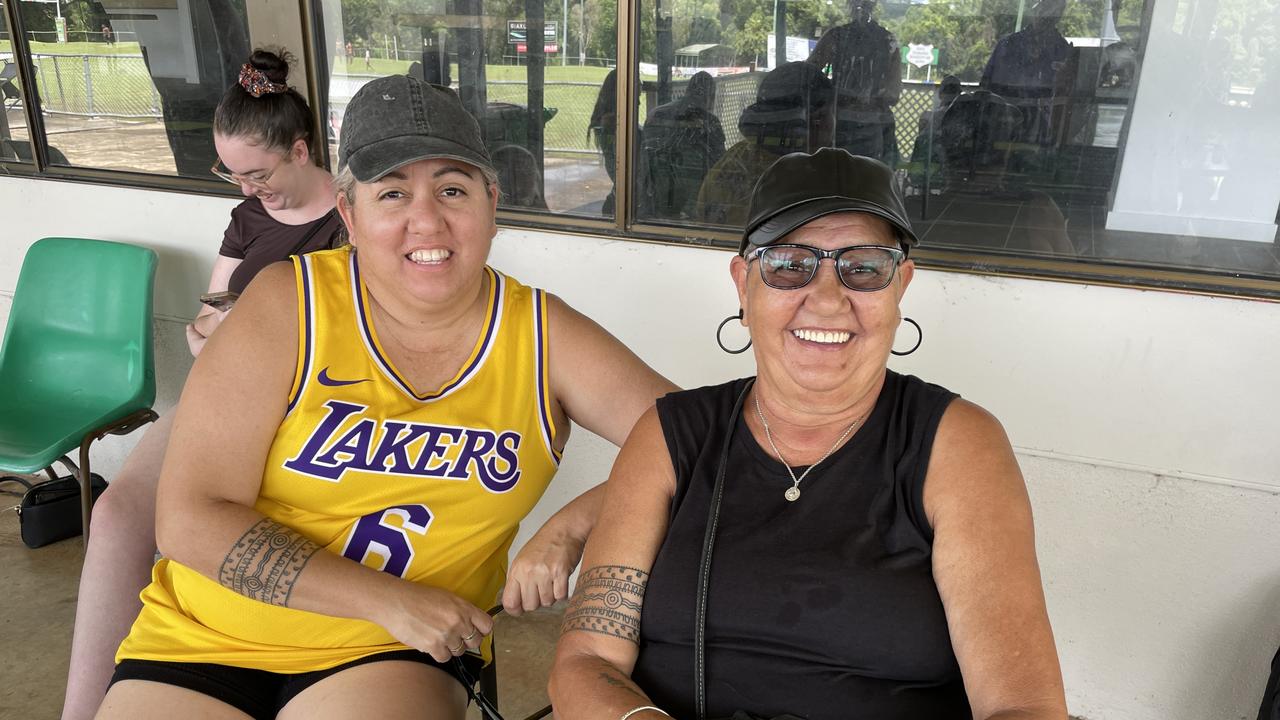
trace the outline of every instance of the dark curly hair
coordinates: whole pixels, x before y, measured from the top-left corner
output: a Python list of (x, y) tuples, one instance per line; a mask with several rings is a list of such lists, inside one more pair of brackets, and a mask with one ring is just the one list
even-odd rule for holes
[(314, 162), (319, 162), (319, 156), (314, 145), (312, 115), (306, 100), (293, 87), (286, 87), (289, 70), (296, 58), (283, 48), (260, 48), (254, 50), (247, 63), (267, 76), (272, 82), (288, 88), (284, 91), (267, 93), (255, 98), (238, 82), (227, 89), (217, 107), (214, 116), (214, 132), (227, 137), (247, 137), (271, 150), (285, 152), (300, 138), (306, 141)]

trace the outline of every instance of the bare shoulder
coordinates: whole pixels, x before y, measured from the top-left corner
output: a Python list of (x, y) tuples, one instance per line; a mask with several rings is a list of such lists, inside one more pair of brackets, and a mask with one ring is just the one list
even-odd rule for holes
[(931, 453), (924, 490), (925, 509), (934, 528), (938, 527), (940, 515), (961, 506), (983, 505), (990, 507), (990, 503), (1024, 505), (1026, 501), (1025, 485), (1006, 432), (997, 418), (987, 410), (972, 402), (957, 397), (946, 409), (939, 424)]
[(983, 407), (962, 398), (956, 398), (947, 407), (940, 422), (935, 441), (935, 449), (942, 446), (950, 450), (960, 450), (974, 442), (980, 445), (973, 450), (992, 449), (987, 446), (994, 446), (1001, 448), (1009, 448), (1009, 442), (1003, 426), (997, 418)]
[(293, 262), (287, 260), (273, 263), (262, 269), (249, 284), (245, 292), (245, 298), (254, 295), (268, 296), (280, 299), (287, 295), (291, 300), (296, 294), (296, 272)]
[(667, 502), (674, 495), (676, 483), (675, 473), (656, 406), (650, 406), (637, 420), (623, 445), (610, 478), (614, 484), (625, 486), (638, 483), (643, 492), (656, 492)]
[(282, 261), (269, 265), (259, 272), (249, 284), (244, 294), (236, 304), (236, 311), (246, 310), (245, 315), (252, 315), (257, 321), (286, 322), (296, 327), (297, 293), (296, 271), (292, 262)]
[(609, 336), (608, 332), (596, 322), (571, 306), (559, 296), (551, 292), (546, 292), (548, 320), (566, 331), (593, 334), (599, 334), (603, 336)]

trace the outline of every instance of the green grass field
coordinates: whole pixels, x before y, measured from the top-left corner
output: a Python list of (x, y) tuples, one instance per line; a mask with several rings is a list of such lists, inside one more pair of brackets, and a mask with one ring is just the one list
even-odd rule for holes
[[(137, 42), (125, 42), (110, 44), (98, 42), (74, 42), (61, 44), (57, 43), (38, 42), (32, 41), (30, 45), (32, 54), (50, 54), (101, 55), (141, 54), (141, 49)], [(0, 53), (6, 53), (11, 52), (11, 42), (3, 39), (0, 43)]]
[[(601, 85), (610, 69), (593, 66), (570, 66), (548, 65), (545, 70), (545, 82), (544, 107), (555, 109), (555, 114), (546, 125), (544, 144), (545, 148), (553, 148), (595, 151), (594, 144), (588, 139), (587, 128)], [(527, 104), (527, 67), (511, 65), (487, 65), (485, 72), (488, 83), (487, 100), (492, 103)], [(359, 76), (401, 74), (408, 70), (411, 61), (371, 58), (367, 67), (363, 58), (356, 57), (349, 64), (342, 58), (334, 58), (334, 73)], [(456, 82), (459, 76), (458, 65), (450, 64), (450, 77)], [(583, 83), (576, 86), (562, 83)]]

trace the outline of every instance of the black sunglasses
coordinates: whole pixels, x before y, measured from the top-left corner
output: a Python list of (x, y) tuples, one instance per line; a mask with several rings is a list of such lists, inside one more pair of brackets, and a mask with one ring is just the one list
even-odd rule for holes
[(761, 276), (766, 285), (776, 289), (786, 290), (802, 288), (814, 279), (823, 259), (830, 258), (834, 260), (837, 274), (843, 285), (851, 290), (863, 292), (878, 291), (890, 284), (898, 267), (905, 258), (905, 252), (898, 248), (879, 245), (860, 245), (828, 250), (800, 244), (775, 244), (756, 248), (745, 256), (747, 263), (759, 258)]

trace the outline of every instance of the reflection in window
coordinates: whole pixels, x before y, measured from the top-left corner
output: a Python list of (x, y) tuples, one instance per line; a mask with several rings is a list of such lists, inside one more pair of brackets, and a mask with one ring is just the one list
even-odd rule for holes
[(0, 102), (3, 106), (0, 110), (0, 160), (5, 161), (32, 162), (32, 153), (23, 105), (22, 85), (4, 12), (4, 4), (0, 2)]
[[(56, 23), (51, 4), (30, 4), (34, 10), (24, 14), (51, 164), (209, 178), (208, 168), (217, 160), (211, 132), (213, 111), (226, 88), (236, 81), (240, 63), (249, 53), (251, 40), (250, 23), (244, 0), (105, 0), (76, 6), (64, 14), (63, 23)], [(276, 19), (259, 18), (257, 31), (265, 37), (276, 37)], [(288, 22), (297, 27), (300, 22), (296, 12)]]
[(778, 4), (764, 0), (708, 4), (691, 0), (641, 0), (637, 67), (640, 95), (634, 210), (639, 221), (741, 229), (753, 180), (780, 154), (830, 145), (879, 159), (895, 169), (907, 194), (909, 211), (926, 247), (1278, 275), (1276, 218), (1280, 200), (1280, 51), (1280, 14), (1274, 1), (1226, 0), (1189, 14), (1174, 0), (1089, 0), (960, 0), (924, 3), (865, 0)]
[(616, 12), (613, 3), (583, 2), (528, 2), (482, 3), (477, 0), (427, 0), (414, 4), (410, 12), (357, 0), (324, 0), (323, 9), (331, 154), (335, 158), (343, 110), (354, 93), (372, 78), (392, 74), (409, 74), (433, 83), (452, 87), (478, 121), (499, 174), (503, 207), (589, 216), (612, 216), (616, 121), (614, 67), (616, 63)]

